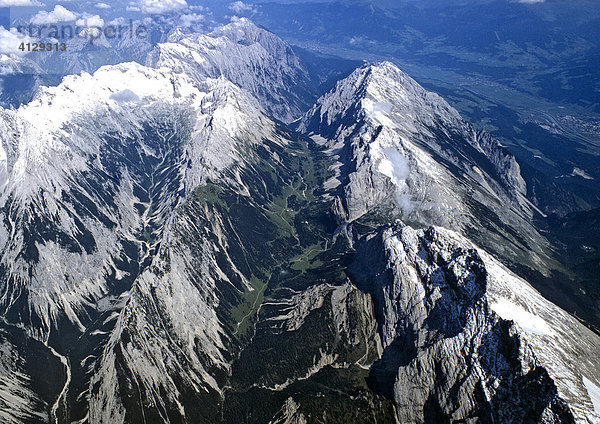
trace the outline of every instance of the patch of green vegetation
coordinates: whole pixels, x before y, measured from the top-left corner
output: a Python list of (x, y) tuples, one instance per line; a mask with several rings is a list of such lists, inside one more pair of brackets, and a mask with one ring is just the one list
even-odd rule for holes
[[(229, 324), (232, 334), (241, 348), (250, 340), (259, 309), (264, 300), (271, 276), (275, 269), (289, 269), (290, 265), (304, 272), (323, 263), (315, 258), (327, 248), (327, 240), (333, 229), (330, 224), (324, 225), (328, 206), (316, 201), (328, 171), (327, 159), (322, 151), (309, 140), (292, 133), (287, 133), (283, 136), (292, 142), (286, 145), (266, 139), (260, 145), (247, 149), (248, 162), (240, 170), (240, 179), (250, 196), (239, 194), (239, 190), (221, 181), (211, 181), (196, 190), (192, 200), (179, 210), (185, 216), (197, 217), (193, 226), (201, 237), (211, 239), (218, 245), (223, 237), (226, 241), (226, 254), (221, 255), (220, 267), (231, 280), (236, 273), (227, 262), (232, 261), (241, 273), (251, 282), (252, 290), (248, 290), (239, 278), (235, 287), (237, 291), (231, 288), (220, 296), (222, 313)], [(219, 235), (213, 234), (214, 221), (219, 221)], [(189, 244), (194, 246), (199, 242), (190, 235)]]
[[(318, 146), (295, 134), (283, 134), (293, 142), (284, 145), (268, 140), (249, 150), (247, 162), (240, 170), (239, 178), (249, 196), (220, 181), (213, 181), (197, 190), (192, 201), (187, 203), (182, 213), (195, 219), (181, 230), (192, 230), (185, 241), (193, 250), (204, 251), (203, 239), (211, 242), (218, 265), (230, 281), (218, 286), (220, 302), (218, 312), (226, 324), (230, 340), (227, 349), (233, 356), (232, 370), (227, 383), (229, 388), (222, 406), (222, 422), (267, 422), (275, 416), (289, 397), (297, 397), (303, 413), (312, 423), (317, 416), (334, 419), (334, 415), (344, 422), (365, 422), (375, 416), (383, 423), (392, 415), (389, 402), (369, 389), (366, 383), (366, 372), (355, 365), (351, 370), (328, 367), (304, 381), (304, 376), (322, 354), (333, 355), (343, 364), (360, 363), (374, 349), (358, 294), (351, 294), (344, 304), (352, 327), (360, 330), (357, 334), (344, 334), (336, 326), (332, 292), (347, 283), (348, 242), (341, 236), (334, 242), (332, 238), (337, 225), (329, 203), (323, 201), (323, 183), (328, 177), (328, 159)], [(291, 296), (314, 288), (323, 304), (301, 318), (299, 328), (290, 330), (281, 318), (287, 315)], [(269, 389), (256, 389), (255, 384), (282, 384), (288, 379), (297, 381), (276, 396)], [(348, 343), (349, 339), (355, 340), (360, 333), (359, 342)], [(248, 289), (244, 281), (249, 281), (253, 289)]]
[(226, 207), (226, 204), (220, 196), (222, 195), (223, 191), (221, 187), (213, 183), (209, 183), (205, 185), (198, 187), (195, 192), (195, 196), (204, 200), (206, 203), (220, 205), (218, 206)]
[(152, 230), (149, 228), (145, 228), (141, 236), (142, 240), (148, 243), (152, 241)]
[(322, 266), (323, 262), (319, 260), (315, 260), (319, 255), (327, 250), (327, 243), (324, 243), (324, 247), (322, 244), (318, 244), (310, 246), (303, 251), (298, 257), (292, 260), (291, 269), (298, 271), (305, 272), (310, 269), (316, 269)]
[(239, 335), (243, 336), (247, 334), (253, 324), (256, 315), (260, 306), (264, 300), (265, 291), (268, 286), (268, 284), (253, 276), (250, 281), (253, 290), (246, 291), (242, 296), (242, 302), (231, 309), (231, 317), (233, 322), (237, 322), (233, 335), (235, 336)]

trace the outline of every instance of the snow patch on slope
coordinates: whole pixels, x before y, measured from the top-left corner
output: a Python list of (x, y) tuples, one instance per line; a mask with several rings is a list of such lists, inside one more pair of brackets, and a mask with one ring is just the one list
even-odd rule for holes
[(538, 335), (548, 335), (552, 333), (550, 326), (542, 318), (527, 311), (523, 308), (504, 299), (501, 299), (496, 302), (491, 304), (491, 309), (504, 319), (513, 321), (519, 325), (526, 332)]
[(596, 413), (600, 414), (600, 387), (599, 387), (591, 381), (585, 377), (583, 377), (583, 382), (587, 391), (588, 395), (592, 402), (594, 409)]

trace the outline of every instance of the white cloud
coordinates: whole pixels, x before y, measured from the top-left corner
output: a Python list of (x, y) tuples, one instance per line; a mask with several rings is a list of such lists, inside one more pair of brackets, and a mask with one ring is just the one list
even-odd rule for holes
[(13, 54), (21, 56), (27, 54), (27, 51), (20, 51), (18, 48), (21, 43), (28, 43), (36, 41), (24, 34), (19, 33), (14, 27), (10, 31), (0, 26), (0, 54)]
[(201, 14), (197, 14), (193, 13), (194, 14), (187, 14), (181, 15), (180, 20), (180, 22), (181, 26), (185, 27), (189, 27), (196, 23), (197, 23), (201, 22), (205, 20), (205, 16)]
[(241, 1), (237, 1), (233, 3), (231, 3), (228, 8), (238, 14), (248, 13), (248, 12), (252, 13), (256, 13), (256, 8), (255, 10), (254, 5), (245, 3)]
[(118, 17), (108, 22), (108, 25), (116, 26), (123, 25), (128, 21), (123, 17)]
[(135, 3), (130, 3), (129, 7), (139, 7), (143, 13), (152, 14), (163, 14), (184, 9), (188, 7), (186, 0), (140, 0)]
[(76, 26), (83, 28), (79, 33), (80, 38), (87, 38), (94, 39), (99, 38), (102, 34), (102, 29), (105, 23), (103, 19), (98, 15), (93, 15), (86, 13), (84, 13), (81, 18), (76, 21)]
[(100, 2), (100, 3), (95, 4), (95, 7), (101, 9), (109, 9), (113, 8), (109, 5), (105, 3)]
[(99, 15), (95, 15), (87, 14), (87, 13), (82, 16), (82, 18), (77, 20), (76, 23), (77, 26), (85, 28), (100, 27), (101, 29), (104, 25), (104, 21)]
[(0, 0), (0, 7), (9, 7), (30, 6), (42, 6), (44, 5), (36, 0)]
[(39, 25), (73, 21), (77, 19), (77, 15), (64, 7), (60, 5), (56, 5), (54, 9), (50, 12), (42, 11), (39, 12), (31, 18), (30, 22), (35, 25)]

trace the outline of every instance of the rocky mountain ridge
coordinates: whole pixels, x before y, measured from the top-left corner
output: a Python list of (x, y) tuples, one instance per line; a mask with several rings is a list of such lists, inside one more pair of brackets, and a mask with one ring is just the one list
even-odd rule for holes
[[(0, 304), (2, 308), (0, 374), (12, 377), (0, 385), (1, 418), (7, 422), (433, 422), (598, 422), (599, 336), (539, 295), (529, 284), (502, 265), (494, 256), (522, 261), (544, 270), (546, 241), (530, 222), (537, 212), (528, 200), (517, 162), (490, 137), (473, 130), (443, 99), (425, 91), (395, 66), (387, 63), (364, 66), (340, 83), (291, 128), (282, 123), (297, 118), (312, 95), (308, 73), (282, 40), (244, 20), (207, 35), (175, 32), (153, 52), (146, 66), (130, 62), (68, 77), (57, 87), (41, 89), (33, 101), (14, 110), (0, 110)], [(54, 385), (42, 378), (21, 338), (47, 363)]]

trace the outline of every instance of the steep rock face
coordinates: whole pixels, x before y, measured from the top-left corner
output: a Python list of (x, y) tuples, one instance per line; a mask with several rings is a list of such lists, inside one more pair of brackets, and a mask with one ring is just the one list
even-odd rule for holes
[(437, 228), (417, 231), (399, 224), (366, 237), (357, 254), (358, 263), (353, 266), (354, 276), (361, 286), (372, 292), (375, 298), (384, 353), (372, 368), (373, 384), (394, 398), (399, 422), (436, 422), (481, 420), (485, 422), (564, 422), (595, 423), (600, 419), (600, 411), (596, 409), (599, 368), (600, 338), (570, 316), (543, 298), (528, 283), (516, 276), (464, 238), (450, 231)]
[[(19, 323), (31, 322), (46, 338), (62, 312), (80, 329), (84, 306), (90, 306), (109, 291), (105, 281), (112, 274), (120, 281), (128, 272), (119, 269), (121, 249), (126, 249), (142, 262), (171, 212), (182, 198), (208, 177), (216, 175), (236, 161), (237, 135), (246, 132), (252, 140), (260, 139), (263, 129), (252, 127), (260, 124), (260, 109), (253, 101), (244, 97), (235, 86), (222, 80), (204, 81), (200, 87), (184, 77), (175, 79), (168, 73), (129, 64), (100, 70), (93, 76), (69, 77), (60, 86), (43, 91), (36, 101), (15, 111), (2, 111), (2, 190), (3, 299), (6, 316), (20, 316)], [(145, 232), (149, 240), (136, 247), (129, 242)], [(69, 261), (81, 264), (69, 270), (55, 269)]]
[(298, 127), (301, 132), (314, 135), (315, 140), (326, 145), (337, 160), (336, 177), (328, 183), (330, 187), (336, 187), (346, 219), (351, 221), (377, 210), (389, 212), (407, 221), (421, 225), (436, 224), (472, 236), (486, 247), (513, 261), (526, 255), (533, 268), (544, 268), (546, 242), (537, 232), (531, 223), (536, 210), (525, 197), (526, 187), (515, 158), (503, 150), (491, 136), (476, 131), (438, 95), (428, 92), (391, 63), (380, 63), (360, 68), (325, 95), (301, 120)]
[[(320, 146), (266, 117), (290, 119), (303, 108), (306, 74), (284, 42), (243, 20), (207, 36), (173, 33), (170, 42), (158, 46), (147, 67), (131, 63), (106, 67), (94, 73), (68, 77), (58, 87), (41, 90), (33, 102), (16, 110), (0, 110), (0, 305), (4, 321), (0, 330), (0, 375), (9, 377), (0, 386), (3, 420), (99, 423), (150, 422), (228, 423), (251, 422), (438, 422), (450, 419), (536, 420), (548, 423), (594, 420), (593, 404), (597, 390), (598, 338), (538, 295), (529, 286), (463, 238), (445, 230), (388, 229), (365, 240), (351, 237), (354, 228), (369, 231), (391, 221), (379, 209), (406, 212), (417, 222), (457, 223), (459, 230), (477, 230), (482, 239), (503, 229), (518, 229), (535, 239), (521, 223), (531, 217), (516, 164), (487, 135), (475, 133), (451, 108), (387, 63), (359, 70), (322, 101), (300, 125), (308, 132), (313, 123), (342, 163), (332, 165)], [(53, 373), (53, 384), (47, 388), (39, 361)], [(346, 270), (356, 256), (352, 281)], [(507, 218), (509, 226), (500, 228), (497, 217)], [(337, 226), (340, 215), (354, 223)], [(481, 214), (480, 204), (497, 218)], [(339, 181), (326, 179), (337, 169)]]
[(218, 181), (242, 197), (249, 195), (239, 176), (253, 146), (267, 136), (282, 140), (257, 103), (233, 84), (222, 79), (196, 81), (132, 63), (101, 69), (94, 74), (67, 78), (60, 86), (43, 90), (37, 100), (14, 111), (2, 111), (2, 232), (2, 280), (0, 287), (3, 317), (9, 322), (23, 326), (28, 334), (68, 355), (72, 377), (52, 407), (52, 420), (83, 419), (90, 400), (89, 419), (120, 422), (139, 409), (128, 397), (133, 386), (153, 417), (160, 419), (182, 411), (179, 390), (211, 394), (213, 406), (229, 360), (224, 338), (225, 317), (216, 315), (216, 307), (226, 299), (229, 306), (240, 302), (241, 294), (250, 288), (247, 279), (228, 258), (224, 235), (212, 243), (193, 219), (204, 214), (203, 209), (189, 216), (173, 212), (209, 180)]
[(172, 33), (166, 42), (158, 45), (148, 58), (147, 65), (154, 67), (167, 67), (176, 72), (186, 73), (195, 79), (216, 78), (222, 75), (239, 86), (251, 93), (272, 116), (284, 122), (290, 122), (296, 119), (311, 106), (316, 98), (316, 89), (312, 83), (308, 72), (288, 44), (276, 35), (258, 27), (246, 19), (242, 19), (208, 34), (185, 34), (180, 31)]
[[(59, 392), (64, 371), (61, 362), (39, 342), (27, 338), (20, 329), (6, 327), (2, 325), (0, 329), (0, 419), (3, 423), (16, 424), (27, 422), (43, 423), (49, 420), (49, 404)], [(53, 381), (44, 381), (39, 378), (45, 374), (49, 380), (56, 379)]]
[[(68, 77), (58, 87), (43, 89), (34, 102), (13, 111), (2, 110), (2, 223), (2, 297), (4, 318), (46, 345), (47, 354), (64, 364), (64, 383), (46, 400), (47, 419), (59, 422), (131, 422), (143, 417), (151, 421), (236, 422), (237, 416), (220, 417), (225, 393), (246, 405), (245, 392), (256, 380), (249, 379), (266, 363), (255, 363), (252, 352), (260, 351), (275, 331), (282, 351), (296, 352), (298, 348), (288, 334), (303, 340), (316, 332), (322, 332), (310, 348), (271, 369), (261, 396), (268, 395), (274, 386), (289, 398), (300, 384), (318, 388), (321, 371), (337, 364), (364, 365), (377, 349), (370, 302), (346, 282), (323, 278), (317, 285), (295, 269), (290, 275), (290, 287), (267, 287), (273, 269), (293, 260), (305, 267), (305, 258), (326, 250), (330, 231), (322, 228), (327, 219), (327, 205), (315, 202), (327, 169), (319, 150), (311, 151), (306, 140), (267, 119), (258, 103), (242, 89), (222, 78), (193, 80), (184, 74), (174, 75), (166, 68), (153, 69), (132, 63), (102, 68), (94, 74)], [(356, 380), (338, 402), (353, 417), (389, 414), (389, 403)], [(264, 320), (265, 330), (254, 349), (248, 349), (250, 363), (232, 368), (241, 348), (250, 344), (258, 315)], [(267, 289), (277, 292), (276, 301), (259, 313)], [(302, 395), (303, 408), (315, 408), (316, 394)], [(352, 395), (357, 389), (366, 400), (353, 406)], [(275, 416), (281, 404), (264, 415), (267, 420)], [(335, 379), (328, 392), (337, 393), (339, 383)], [(332, 323), (323, 327), (317, 317), (326, 317)], [(313, 217), (316, 206), (324, 217)], [(338, 378), (348, 379), (343, 368)], [(233, 379), (235, 391), (226, 386)]]

